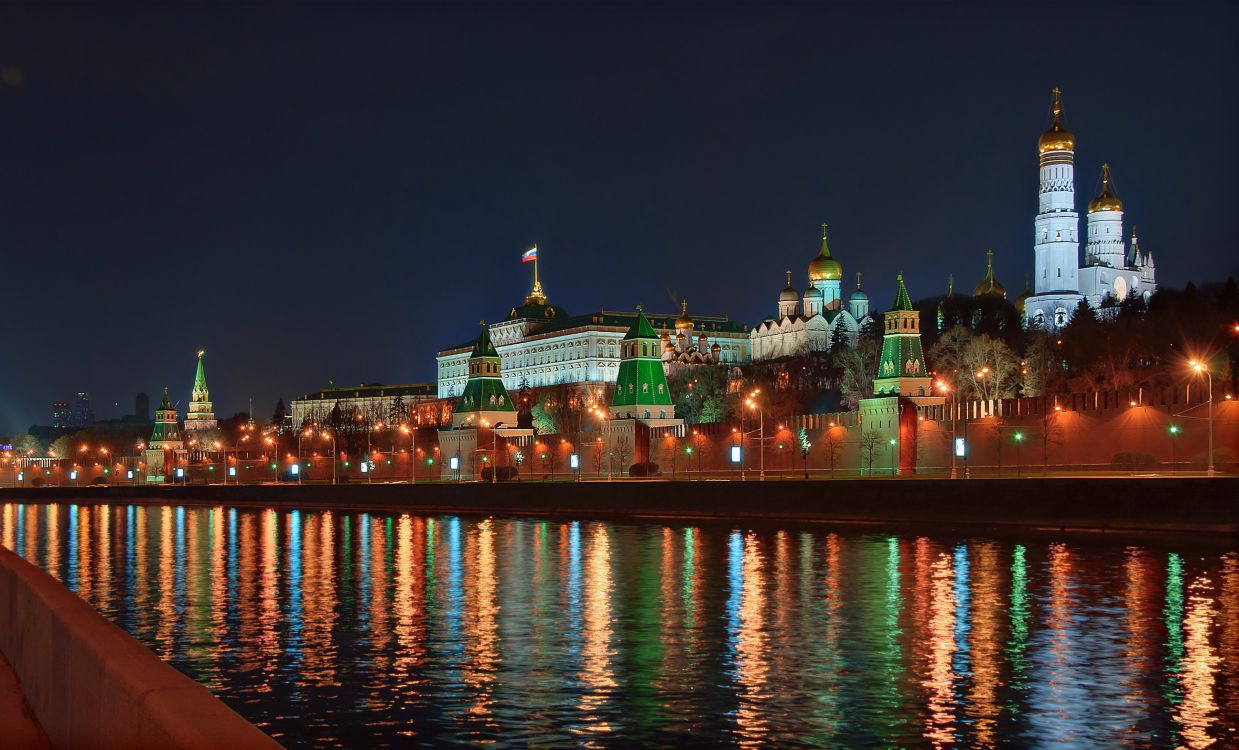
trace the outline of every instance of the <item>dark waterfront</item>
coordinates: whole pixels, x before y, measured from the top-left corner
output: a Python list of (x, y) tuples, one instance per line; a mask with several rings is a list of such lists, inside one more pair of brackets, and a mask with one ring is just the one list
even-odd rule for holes
[(49, 571), (123, 628), (289, 747), (471, 745), (612, 747), (689, 745), (790, 746), (1229, 747), (1239, 743), (1239, 547), (1191, 539), (1109, 542), (1028, 534), (1022, 539), (834, 531), (826, 527), (759, 529), (675, 525), (209, 508), (11, 504), (0, 505), (0, 542)]

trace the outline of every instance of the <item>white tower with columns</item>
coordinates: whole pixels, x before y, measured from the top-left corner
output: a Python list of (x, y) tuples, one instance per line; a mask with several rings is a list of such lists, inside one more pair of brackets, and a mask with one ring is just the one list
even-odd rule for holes
[(1078, 218), (1074, 202), (1074, 135), (1062, 127), (1061, 90), (1054, 88), (1051, 127), (1040, 136), (1038, 145), (1040, 173), (1039, 210), (1035, 220), (1035, 264), (1034, 295), (1026, 299), (1025, 310), (1029, 323), (1054, 330), (1065, 324), (1081, 299), (1078, 275)]

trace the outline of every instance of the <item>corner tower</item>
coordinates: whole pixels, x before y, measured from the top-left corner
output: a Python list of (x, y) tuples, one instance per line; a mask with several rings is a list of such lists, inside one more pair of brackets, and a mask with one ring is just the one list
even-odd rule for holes
[(204, 350), (199, 350), (196, 373), (190, 401), (185, 421), (185, 431), (190, 432), (200, 430), (214, 429), (217, 425), (204, 373)]
[(183, 448), (183, 443), (178, 425), (178, 415), (176, 409), (171, 405), (168, 393), (168, 388), (165, 386), (162, 400), (155, 414), (155, 424), (147, 446), (150, 450), (179, 450)]
[(884, 315), (884, 328), (883, 345), (874, 382), (874, 397), (897, 395), (922, 397), (931, 395), (930, 381), (922, 350), (919, 327), (920, 313), (913, 308), (901, 273), (898, 277), (897, 293), (892, 308)]

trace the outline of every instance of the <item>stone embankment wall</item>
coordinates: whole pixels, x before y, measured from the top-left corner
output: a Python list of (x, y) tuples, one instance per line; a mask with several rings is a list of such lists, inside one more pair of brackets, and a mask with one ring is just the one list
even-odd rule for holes
[(279, 748), (278, 744), (214, 697), (208, 690), (160, 660), (49, 575), (0, 546), (0, 648), (18, 676), (31, 710), (54, 748), (213, 749)]
[(716, 520), (743, 523), (778, 522), (830, 522), (1075, 529), (1142, 532), (1239, 534), (1239, 478), (1163, 477), (1157, 478), (1119, 477), (1111, 478), (989, 479), (873, 479), (669, 482), (629, 480), (624, 481), (477, 483), (306, 485), (250, 485), (236, 486), (49, 488), (38, 490), (0, 490), (0, 502), (12, 501), (111, 504), (228, 505), (265, 508), (329, 508), (344, 511), (495, 514), (592, 518)]

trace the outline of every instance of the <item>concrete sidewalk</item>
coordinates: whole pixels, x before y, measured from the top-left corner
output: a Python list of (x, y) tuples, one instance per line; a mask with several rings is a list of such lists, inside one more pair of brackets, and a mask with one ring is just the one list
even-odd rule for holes
[(33, 717), (27, 704), (18, 679), (7, 660), (0, 653), (0, 735), (4, 748), (19, 748), (23, 750), (43, 750), (49, 748), (48, 742), (41, 728)]

